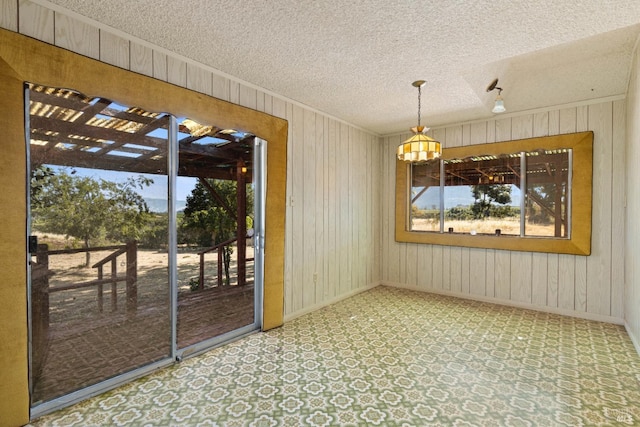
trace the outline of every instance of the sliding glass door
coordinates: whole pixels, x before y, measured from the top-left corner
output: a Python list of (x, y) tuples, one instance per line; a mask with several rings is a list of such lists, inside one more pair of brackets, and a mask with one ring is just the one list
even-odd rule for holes
[(255, 270), (262, 262), (254, 251), (254, 227), (265, 222), (260, 216), (264, 193), (254, 180), (263, 172), (255, 168), (255, 136), (129, 106), (120, 105), (105, 98), (92, 98), (73, 91), (30, 84), (25, 87), (29, 182), (29, 305), (31, 374), (30, 379), (32, 408), (36, 415), (108, 388), (180, 358), (260, 327), (261, 272)]

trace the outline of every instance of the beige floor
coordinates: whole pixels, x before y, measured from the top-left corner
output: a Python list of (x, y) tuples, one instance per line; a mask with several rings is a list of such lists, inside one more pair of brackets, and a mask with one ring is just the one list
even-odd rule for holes
[(97, 397), (33, 421), (32, 426), (412, 426), (585, 426), (640, 425), (640, 359), (622, 326), (608, 324), (381, 286), (290, 322), (278, 330), (256, 334), (154, 374)]

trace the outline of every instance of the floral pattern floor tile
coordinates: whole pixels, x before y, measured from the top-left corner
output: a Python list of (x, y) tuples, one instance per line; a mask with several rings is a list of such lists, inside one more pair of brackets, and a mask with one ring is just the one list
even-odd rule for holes
[(379, 426), (588, 426), (640, 425), (640, 358), (622, 326), (389, 287), (381, 286), (291, 321), (276, 330), (255, 334), (175, 365), (91, 399), (32, 421), (31, 426)]

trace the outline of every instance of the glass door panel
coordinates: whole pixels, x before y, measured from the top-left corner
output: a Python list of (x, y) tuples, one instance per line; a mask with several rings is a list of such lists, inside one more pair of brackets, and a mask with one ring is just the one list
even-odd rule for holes
[(26, 92), (28, 99), (28, 138), (30, 177), (30, 318), (32, 335), (31, 358), (32, 406), (49, 401), (171, 356), (171, 314), (168, 266), (168, 183), (167, 164), (169, 116), (120, 105), (103, 98), (91, 98), (69, 90), (30, 85)]
[(240, 132), (223, 130), (188, 119), (179, 120), (178, 127), (179, 164), (176, 191), (179, 210), (177, 217), (178, 237), (177, 265), (178, 277), (177, 348), (182, 349), (209, 342), (232, 331), (242, 332), (247, 328), (254, 329), (258, 327), (255, 314), (254, 269), (254, 255), (251, 237), (254, 217), (253, 166), (254, 137)]

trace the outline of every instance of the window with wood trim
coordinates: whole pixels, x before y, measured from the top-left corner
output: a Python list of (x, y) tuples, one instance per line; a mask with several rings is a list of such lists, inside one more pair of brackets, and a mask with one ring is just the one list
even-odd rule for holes
[(590, 254), (591, 218), (591, 184), (593, 132), (580, 133), (444, 149), (442, 159), (419, 164), (397, 163), (396, 202), (396, 241), (527, 251), (566, 253), (586, 255)]

